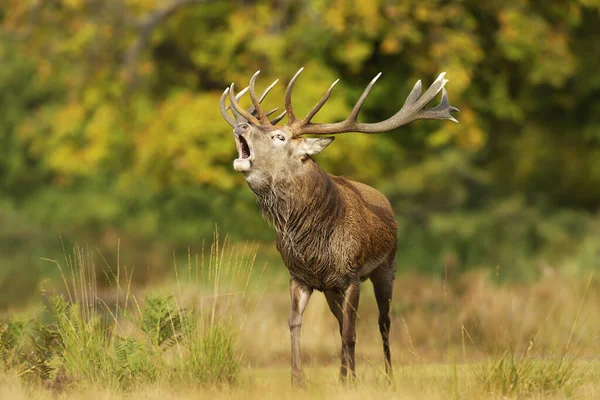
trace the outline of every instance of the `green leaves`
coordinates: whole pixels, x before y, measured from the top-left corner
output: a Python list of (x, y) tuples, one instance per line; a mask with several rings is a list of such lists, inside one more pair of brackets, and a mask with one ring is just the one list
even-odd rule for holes
[(173, 295), (164, 295), (156, 294), (145, 297), (145, 306), (140, 323), (140, 327), (148, 336), (153, 346), (157, 349), (166, 343), (174, 343), (181, 333), (182, 327), (182, 311), (177, 308)]
[[(259, 2), (239, 4), (215, 1), (178, 7), (153, 20), (168, 3), (145, 0), (27, 2), (7, 0), (0, 15), (0, 185), (2, 199), (40, 224), (51, 223), (56, 227), (76, 226), (84, 230), (108, 226), (146, 237), (188, 241), (210, 232), (215, 221), (239, 239), (271, 237), (257, 215), (247, 211), (253, 207), (252, 196), (243, 190), (243, 178), (231, 168), (236, 146), (218, 111), (219, 95), (233, 81), (239, 89), (260, 68), (259, 90), (277, 78), (282, 80), (265, 101), (267, 109), (282, 107), (284, 86), (299, 66), (307, 67), (294, 92), (294, 105), (300, 116), (311, 108), (335, 79), (342, 78), (315, 121), (330, 122), (343, 120), (366, 85), (380, 71), (384, 72), (359, 117), (361, 121), (385, 120), (399, 109), (417, 78), (427, 85), (441, 72), (446, 70), (451, 103), (461, 109), (460, 124), (421, 121), (379, 136), (343, 135), (318, 158), (326, 170), (372, 184), (393, 198), (403, 196), (403, 203), (421, 207), (422, 199), (442, 204), (447, 193), (450, 213), (474, 204), (487, 210), (481, 199), (516, 194), (551, 207), (596, 207), (600, 199), (597, 159), (600, 120), (596, 98), (600, 85), (598, 69), (600, 22), (598, 1), (538, 2), (410, 0), (401, 2), (375, 1), (363, 4), (348, 0), (315, 0), (307, 2)], [(485, 174), (487, 183), (475, 188), (445, 177), (459, 158), (470, 175)], [(412, 188), (416, 176), (423, 182)]]

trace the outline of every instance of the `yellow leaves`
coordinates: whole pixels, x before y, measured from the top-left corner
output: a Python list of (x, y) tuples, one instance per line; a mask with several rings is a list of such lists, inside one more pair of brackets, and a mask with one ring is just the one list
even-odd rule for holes
[(51, 77), (53, 69), (50, 61), (42, 59), (36, 64), (39, 79), (43, 81), (48, 79)]
[(137, 172), (148, 176), (160, 185), (181, 183), (190, 181), (196, 184), (203, 184), (223, 189), (230, 188), (236, 183), (236, 176), (231, 172), (231, 164), (234, 158), (235, 144), (228, 127), (223, 121), (217, 109), (221, 93), (208, 93), (197, 97), (188, 91), (180, 91), (167, 99), (159, 106), (147, 127), (139, 132), (136, 139)]
[(569, 47), (567, 36), (560, 32), (548, 31), (544, 41), (545, 44), (537, 55), (537, 62), (530, 75), (533, 83), (542, 83), (546, 82), (555, 87), (561, 87), (568, 78), (574, 75), (576, 68), (576, 61)]
[(401, 47), (400, 43), (395, 36), (396, 35), (389, 34), (391, 35), (387, 35), (383, 41), (380, 46), (380, 50), (385, 54), (392, 54), (397, 53), (401, 50), (402, 46)]
[(346, 30), (346, 16), (348, 12), (348, 4), (343, 0), (334, 0), (329, 8), (328, 7), (324, 17), (325, 21), (333, 30), (335, 32), (339, 34)]
[(65, 7), (69, 9), (78, 10), (85, 6), (85, 0), (61, 0), (60, 3)]
[(328, 6), (322, 4), (322, 12), (324, 12), (324, 19), (327, 25), (331, 27), (335, 33), (340, 34), (348, 33), (346, 31), (357, 32), (372, 38), (377, 36), (381, 30), (381, 1), (377, 0), (358, 2), (350, 0), (335, 0)]
[(430, 19), (433, 13), (432, 6), (431, 4), (426, 2), (421, 2), (423, 3), (417, 3), (415, 7), (414, 14), (414, 16), (418, 22), (428, 22)]
[(91, 108), (101, 103), (103, 98), (105, 94), (103, 88), (97, 87), (88, 87), (83, 94), (83, 102), (82, 102), (85, 107)]
[(413, 5), (413, 18), (419, 22), (431, 26), (439, 26), (443, 25), (447, 22), (461, 17), (466, 14), (462, 5), (456, 3), (460, 2), (444, 2), (435, 0), (433, 1), (422, 1), (416, 0)]
[(478, 43), (475, 35), (467, 32), (463, 32), (449, 29), (441, 29), (436, 35), (439, 39), (432, 43), (430, 55), (436, 60), (440, 61), (458, 59), (463, 60), (468, 64), (474, 64), (480, 61), (484, 55), (482, 50)]
[(430, 55), (441, 70), (439, 72), (445, 71), (450, 82), (448, 90), (453, 93), (453, 97), (459, 96), (470, 86), (473, 76), (475, 70), (484, 56), (483, 51), (476, 39), (474, 34), (447, 29), (441, 29), (437, 37), (444, 38), (433, 43), (432, 42)]
[(480, 150), (485, 145), (486, 135), (477, 122), (476, 115), (472, 109), (466, 108), (461, 113), (461, 123), (448, 126), (448, 129), (455, 137), (456, 144), (463, 149), (475, 151)]
[(452, 140), (461, 148), (466, 150), (475, 151), (480, 150), (485, 144), (486, 135), (478, 124), (475, 112), (471, 108), (461, 107), (461, 112), (455, 115), (459, 122), (458, 124), (450, 122), (442, 122), (440, 128), (428, 137), (427, 142), (431, 147), (440, 147), (449, 144)]
[(98, 25), (91, 22), (84, 22), (80, 21), (79, 23), (73, 24), (72, 30), (72, 34), (60, 47), (62, 51), (73, 53), (77, 53), (81, 51), (81, 49), (87, 47), (89, 43), (95, 40), (98, 30)]
[(17, 136), (20, 140), (24, 142), (28, 142), (32, 140), (36, 137), (36, 133), (38, 132), (38, 127), (34, 120), (30, 118), (23, 121), (21, 123), (17, 128)]
[(353, 1), (352, 3), (355, 5), (355, 12), (360, 18), (362, 27), (367, 35), (367, 36), (372, 37), (376, 37), (380, 29), (381, 17), (379, 7), (380, 9), (380, 1), (372, 0), (358, 3)]
[(87, 175), (92, 171), (109, 155), (111, 144), (111, 136), (116, 133), (114, 128), (118, 118), (118, 111), (111, 105), (106, 104), (98, 107), (89, 117), (80, 103), (70, 103), (58, 112), (52, 122), (52, 136), (46, 141), (43, 152), (50, 166), (55, 170), (68, 175)]
[(250, 33), (255, 27), (248, 13), (248, 10), (241, 9), (232, 13), (229, 18), (229, 25), (232, 29), (230, 39), (235, 43), (240, 43), (248, 39)]
[(134, 10), (138, 15), (156, 8), (157, 7), (164, 7), (167, 2), (160, 0), (120, 0), (127, 5), (129, 9)]
[(411, 18), (407, 14), (406, 16), (402, 16), (396, 19), (385, 35), (383, 40), (380, 46), (380, 50), (385, 54), (396, 54), (402, 51), (406, 43), (417, 43), (421, 41), (424, 35), (419, 31)]
[(3, 15), (1, 20), (2, 26), (8, 32), (21, 33), (25, 33), (28, 28), (23, 23), (32, 7), (38, 7), (40, 2), (45, 0), (30, 1), (16, 0), (3, 0), (2, 11)]
[(122, 131), (115, 129), (119, 119), (118, 109), (109, 104), (104, 104), (96, 110), (87, 125), (85, 133), (86, 133), (87, 145), (85, 149), (85, 160), (91, 165), (98, 165), (104, 158), (108, 156), (111, 149), (112, 140), (112, 136), (122, 134)]
[(49, 109), (35, 113), (33, 117), (22, 122), (18, 128), (18, 137), (22, 142), (27, 143), (32, 156), (38, 159), (44, 160), (49, 168), (65, 178), (73, 176), (88, 176), (96, 172), (98, 168), (105, 159), (110, 156), (115, 136), (121, 134), (118, 125), (120, 116), (118, 108), (111, 104), (104, 104), (94, 107), (93, 111), (87, 110), (81, 103), (71, 102), (53, 111)]
[[(337, 77), (343, 77), (327, 104), (315, 118), (318, 123), (343, 120), (362, 90), (355, 80), (367, 81), (382, 69), (389, 78), (380, 81), (360, 118), (372, 118), (387, 100), (376, 96), (382, 86), (388, 93), (397, 93), (410, 81), (421, 78), (426, 86), (441, 72), (446, 70), (451, 103), (461, 109), (460, 124), (430, 122), (429, 128), (438, 129), (426, 139), (419, 137), (410, 145), (421, 146), (423, 141), (435, 149), (450, 145), (473, 151), (482, 148), (487, 140), (478, 119), (521, 121), (542, 108), (534, 84), (562, 85), (577, 72), (579, 60), (593, 70), (593, 63), (584, 59), (586, 44), (574, 29), (594, 17), (584, 15), (598, 0), (578, 0), (567, 4), (537, 5), (530, 1), (469, 3), (463, 1), (419, 0), (393, 1), (317, 0), (305, 2), (248, 2), (234, 6), (214, 1), (178, 12), (158, 26), (135, 65), (138, 83), (125, 105), (121, 100), (126, 88), (118, 78), (122, 70), (124, 50), (134, 41), (135, 28), (123, 24), (123, 15), (106, 6), (100, 18), (83, 5), (87, 0), (58, 0), (61, 8), (43, 7), (33, 28), (29, 12), (34, 1), (6, 0), (10, 6), (3, 10), (2, 30), (30, 33), (19, 47), (30, 52), (37, 71), (35, 79), (53, 83), (65, 95), (20, 127), (23, 138), (36, 138), (36, 155), (52, 157), (53, 168), (73, 174), (83, 171), (79, 166), (101, 165), (124, 132), (136, 141), (128, 154), (136, 155), (128, 169), (153, 178), (162, 185), (176, 185), (185, 182), (228, 189), (239, 182), (239, 176), (230, 170), (235, 146), (218, 112), (219, 88), (235, 80), (237, 91), (246, 86), (252, 73), (260, 68), (259, 91), (278, 76), (282, 80), (265, 101), (267, 110), (282, 105), (284, 84), (302, 64), (306, 67), (293, 96), (298, 115), (305, 115)], [(393, 146), (393, 140), (352, 134), (342, 136), (318, 158), (340, 172), (373, 181), (383, 169), (386, 154), (377, 143)], [(163, 0), (121, 0), (133, 19), (166, 5)], [(557, 92), (550, 101), (555, 108), (577, 107), (580, 95)], [(371, 155), (368, 169), (361, 161), (369, 151)], [(591, 92), (596, 86), (581, 83)]]
[(438, 72), (446, 72), (446, 79), (450, 80), (446, 88), (452, 95), (455, 98), (465, 92), (472, 82), (473, 72), (455, 61), (456, 62), (440, 63), (442, 70)]
[(500, 23), (500, 30), (498, 36), (499, 41), (502, 45), (507, 57), (514, 60), (519, 60), (524, 58), (529, 55), (534, 48), (543, 41), (544, 36), (547, 29), (547, 24), (540, 16), (534, 15), (525, 16), (519, 9), (508, 9), (500, 12), (498, 19)]
[(351, 39), (344, 43), (343, 47), (336, 48), (335, 53), (337, 59), (345, 63), (353, 73), (358, 73), (362, 68), (366, 60), (371, 56), (373, 49), (373, 43), (356, 39)]
[(502, 50), (509, 59), (525, 63), (529, 68), (530, 79), (535, 83), (548, 83), (553, 86), (558, 87), (562, 86), (566, 80), (574, 74), (576, 69), (576, 63), (569, 46), (567, 33), (559, 26), (552, 26), (539, 15), (516, 9), (508, 9), (501, 12), (498, 17), (500, 24), (500, 30), (498, 36), (498, 40)]
[(58, 137), (62, 137), (70, 135), (76, 135), (79, 128), (82, 124), (84, 116), (84, 107), (79, 103), (73, 102), (68, 104), (67, 104), (59, 110), (54, 119), (51, 126), (54, 132)]
[(579, 2), (585, 6), (589, 7), (598, 8), (600, 9), (600, 0), (579, 0)]

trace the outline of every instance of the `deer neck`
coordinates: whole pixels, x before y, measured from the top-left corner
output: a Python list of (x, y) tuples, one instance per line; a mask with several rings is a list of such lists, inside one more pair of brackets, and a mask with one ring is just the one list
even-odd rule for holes
[(273, 225), (278, 234), (289, 236), (302, 236), (310, 230), (319, 229), (326, 230), (329, 225), (333, 226), (343, 209), (343, 204), (340, 200), (340, 194), (332, 178), (312, 160), (307, 160), (301, 169), (280, 177), (271, 177), (269, 183), (258, 188), (252, 188), (256, 195), (262, 213), (266, 220)]

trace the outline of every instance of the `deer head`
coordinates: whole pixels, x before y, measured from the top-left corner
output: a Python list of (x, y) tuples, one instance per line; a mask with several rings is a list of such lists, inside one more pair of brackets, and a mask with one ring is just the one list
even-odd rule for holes
[[(250, 80), (249, 86), (236, 95), (234, 91), (234, 84), (225, 90), (220, 101), (220, 110), (223, 117), (232, 127), (239, 156), (234, 162), (234, 169), (243, 173), (250, 186), (276, 180), (280, 177), (290, 177), (302, 170), (305, 163), (328, 146), (335, 138), (331, 136), (317, 137), (323, 135), (330, 135), (348, 132), (377, 133), (389, 131), (419, 119), (447, 119), (458, 122), (451, 114), (460, 110), (449, 105), (446, 91), (443, 86), (448, 82), (444, 77), (445, 73), (440, 74), (431, 86), (421, 96), (422, 86), (420, 79), (414, 86), (401, 109), (391, 117), (378, 123), (362, 123), (357, 121), (358, 114), (364, 102), (381, 73), (370, 82), (346, 119), (340, 122), (327, 124), (313, 123), (312, 119), (327, 101), (338, 79), (331, 85), (323, 97), (303, 119), (297, 119), (292, 106), (292, 93), (295, 83), (303, 69), (302, 67), (290, 81), (285, 92), (285, 111), (270, 121), (269, 117), (278, 109), (265, 113), (261, 107), (261, 102), (277, 82), (273, 82), (259, 97), (256, 93), (255, 82), (260, 71), (256, 72)], [(241, 107), (238, 101), (249, 90), (252, 106), (247, 110)], [(427, 109), (424, 107), (442, 90), (442, 100), (436, 107)], [(282, 126), (276, 125), (287, 113), (288, 123)], [(230, 99), (230, 107), (226, 106), (226, 97)], [(308, 138), (303, 135), (318, 136)]]

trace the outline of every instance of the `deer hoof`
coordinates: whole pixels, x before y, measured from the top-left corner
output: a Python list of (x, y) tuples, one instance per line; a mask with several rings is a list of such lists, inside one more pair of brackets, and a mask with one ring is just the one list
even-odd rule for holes
[(302, 389), (306, 388), (307, 384), (306, 380), (303, 374), (299, 373), (301, 374), (292, 374), (292, 386), (295, 388)]

